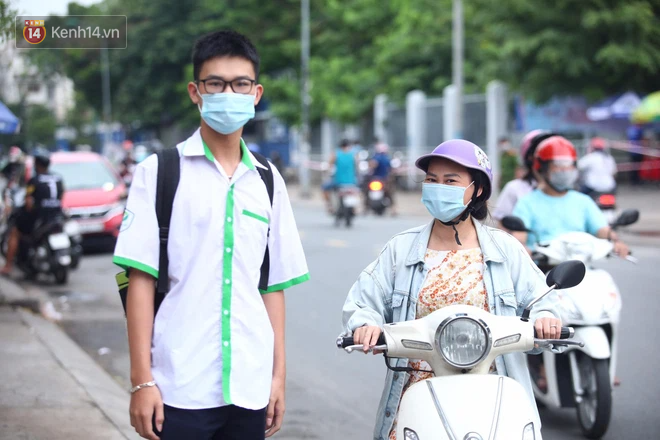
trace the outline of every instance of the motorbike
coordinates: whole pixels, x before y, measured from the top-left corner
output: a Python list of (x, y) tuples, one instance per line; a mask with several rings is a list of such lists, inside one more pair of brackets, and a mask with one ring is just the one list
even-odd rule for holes
[(589, 195), (594, 201), (601, 210), (607, 219), (608, 223), (612, 223), (615, 219), (616, 213), (616, 196), (614, 192), (608, 192), (604, 193), (600, 192), (591, 192)]
[(351, 227), (353, 219), (355, 216), (355, 210), (360, 201), (360, 194), (359, 189), (355, 186), (348, 185), (344, 186), (340, 186), (337, 190), (337, 207), (335, 211), (335, 225), (340, 227), (341, 221), (345, 222), (346, 227)]
[(16, 259), (16, 266), (29, 278), (33, 278), (40, 273), (53, 275), (57, 284), (63, 285), (67, 283), (72, 260), (71, 255), (71, 243), (69, 237), (64, 231), (64, 220), (56, 219), (42, 224), (38, 224), (32, 234), (21, 238)]
[[(575, 408), (582, 433), (586, 438), (595, 439), (601, 438), (607, 431), (611, 419), (612, 401), (612, 391), (616, 370), (620, 315), (622, 304), (620, 292), (609, 272), (593, 267), (594, 262), (613, 255), (613, 243), (583, 232), (571, 232), (563, 234), (550, 242), (536, 245), (532, 258), (539, 267), (550, 274), (564, 261), (571, 260), (583, 261), (587, 269), (582, 283), (575, 287), (558, 292), (562, 323), (575, 328), (575, 339), (585, 343), (583, 347), (570, 347), (561, 354), (544, 352), (541, 358), (528, 356), (535, 397), (539, 403), (549, 408)], [(637, 221), (640, 213), (636, 210), (626, 210), (611, 224), (612, 228), (628, 225)], [(504, 227), (511, 230), (521, 230), (525, 227), (520, 219), (509, 217), (502, 220)], [(540, 388), (538, 381), (540, 363), (545, 371), (546, 386)], [(628, 256), (628, 260), (635, 262), (635, 258)]]
[(84, 251), (82, 243), (83, 243), (83, 239), (80, 227), (78, 222), (67, 217), (63, 227), (64, 232), (69, 238), (71, 246), (71, 260), (70, 269), (77, 269), (78, 267)]
[[(411, 371), (405, 367), (390, 366), (390, 358), (423, 359), (431, 365), (434, 377), (413, 384), (403, 395), (400, 403), (395, 438), (405, 440), (508, 440), (515, 439), (532, 440), (540, 438), (540, 427), (534, 426), (535, 414), (534, 407), (523, 386), (514, 379), (489, 373), (489, 368), (496, 357), (509, 353), (530, 351), (536, 346), (547, 349), (557, 346), (583, 345), (570, 339), (574, 333), (573, 329), (562, 326), (560, 340), (537, 339), (533, 323), (529, 319), (531, 308), (541, 299), (555, 290), (573, 287), (580, 283), (585, 273), (584, 264), (578, 260), (561, 263), (546, 279), (549, 290), (528, 305), (521, 317), (497, 316), (474, 306), (454, 305), (437, 310), (421, 319), (384, 325), (376, 346), (372, 350), (384, 351), (386, 367), (394, 371)], [(355, 345), (353, 337), (340, 336), (335, 344), (349, 353), (364, 350), (363, 345)]]
[(385, 182), (379, 179), (375, 178), (368, 183), (367, 190), (367, 204), (368, 208), (374, 211), (377, 215), (382, 216), (387, 208), (391, 205), (391, 200), (389, 195), (385, 188)]

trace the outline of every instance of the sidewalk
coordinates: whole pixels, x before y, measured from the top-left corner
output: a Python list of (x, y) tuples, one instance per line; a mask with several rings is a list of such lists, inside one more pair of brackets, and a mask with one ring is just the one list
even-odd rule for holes
[(0, 301), (0, 369), (3, 373), (3, 379), (0, 383), (0, 439), (68, 440), (85, 440), (92, 439), (113, 440), (140, 439), (130, 425), (128, 414), (129, 395), (97, 364), (55, 324), (21, 307), (14, 308), (11, 304), (22, 304), (38, 308), (39, 300), (30, 298), (26, 294), (20, 297), (20, 288), (10, 281), (3, 278), (0, 282), (0, 293), (4, 294)]
[[(622, 185), (618, 188), (617, 201), (619, 211), (632, 208), (640, 210), (640, 218), (637, 223), (629, 227), (621, 229), (620, 233), (625, 240), (634, 245), (653, 246), (660, 246), (660, 190), (657, 186), (637, 187)], [(395, 195), (395, 201), (399, 215), (424, 217), (430, 218), (427, 210), (421, 202), (421, 191), (398, 191)], [(316, 187), (311, 189), (309, 198), (302, 198), (300, 186), (296, 184), (289, 184), (288, 191), (292, 204), (322, 210), (325, 216), (325, 206), (320, 188)], [(497, 204), (496, 200), (491, 200), (489, 204), (491, 212)]]

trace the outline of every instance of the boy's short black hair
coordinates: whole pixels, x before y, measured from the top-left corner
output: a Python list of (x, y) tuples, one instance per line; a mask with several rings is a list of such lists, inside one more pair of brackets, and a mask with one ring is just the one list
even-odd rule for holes
[(207, 34), (201, 37), (195, 42), (192, 53), (193, 71), (195, 81), (199, 80), (199, 76), (204, 63), (213, 58), (226, 56), (243, 58), (251, 62), (254, 68), (255, 74), (255, 80), (258, 79), (260, 61), (258, 53), (255, 47), (248, 38), (237, 32), (230, 30), (224, 30)]

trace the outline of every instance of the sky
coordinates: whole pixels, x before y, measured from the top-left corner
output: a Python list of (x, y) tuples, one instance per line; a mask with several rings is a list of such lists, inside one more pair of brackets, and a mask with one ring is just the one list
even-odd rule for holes
[[(18, 10), (20, 15), (65, 15), (67, 11), (67, 5), (72, 0), (14, 0), (10, 2), (13, 7)], [(87, 6), (96, 3), (100, 2), (100, 0), (75, 0), (76, 3)]]

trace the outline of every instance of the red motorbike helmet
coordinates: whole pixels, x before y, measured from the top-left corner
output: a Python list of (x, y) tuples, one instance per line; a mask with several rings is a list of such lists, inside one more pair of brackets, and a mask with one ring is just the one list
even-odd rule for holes
[(577, 160), (577, 155), (576, 150), (572, 143), (563, 137), (559, 136), (553, 136), (546, 139), (539, 144), (536, 150), (534, 158), (534, 169), (538, 171), (547, 168), (548, 163), (552, 161), (566, 161), (574, 164)]

